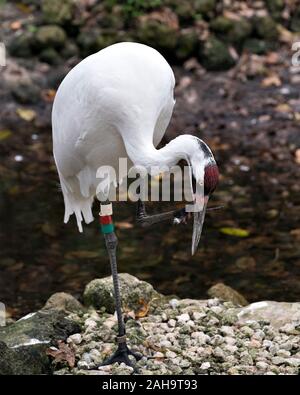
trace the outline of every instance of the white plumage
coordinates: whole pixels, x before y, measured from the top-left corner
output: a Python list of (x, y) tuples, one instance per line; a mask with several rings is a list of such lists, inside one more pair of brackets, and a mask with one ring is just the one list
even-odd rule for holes
[(157, 146), (163, 136), (170, 119), (174, 105), (173, 92), (175, 81), (172, 70), (166, 61), (156, 50), (141, 44), (125, 42), (113, 45), (86, 58), (71, 70), (60, 85), (54, 101), (52, 116), (54, 155), (60, 178), (65, 204), (65, 223), (73, 212), (76, 216), (78, 226), (81, 232), (81, 212), (87, 224), (93, 220), (91, 208), (97, 184), (96, 173), (99, 166), (108, 165), (118, 169), (118, 157), (129, 157), (134, 164), (142, 163), (145, 158), (144, 151), (149, 152), (149, 146)]
[[(181, 159), (185, 159), (190, 166), (197, 183), (203, 186), (206, 179), (209, 192), (214, 190), (217, 180), (217, 171), (205, 173), (207, 168), (217, 168), (214, 158), (208, 146), (197, 137), (189, 135), (180, 135), (161, 149), (156, 149), (164, 134), (169, 123), (175, 102), (173, 95), (175, 82), (173, 71), (161, 54), (154, 49), (142, 44), (126, 42), (110, 46), (84, 59), (68, 73), (58, 89), (54, 102), (52, 116), (54, 156), (60, 179), (65, 205), (65, 214), (64, 221), (68, 222), (70, 215), (75, 213), (79, 230), (82, 231), (82, 218), (87, 224), (93, 220), (91, 208), (97, 187), (96, 171), (101, 166), (110, 166), (117, 170), (119, 158), (128, 158), (131, 164), (144, 166), (150, 173), (150, 168), (156, 167), (158, 172), (162, 169), (173, 166)], [(202, 213), (194, 216), (193, 253), (199, 240), (205, 213), (205, 208)]]

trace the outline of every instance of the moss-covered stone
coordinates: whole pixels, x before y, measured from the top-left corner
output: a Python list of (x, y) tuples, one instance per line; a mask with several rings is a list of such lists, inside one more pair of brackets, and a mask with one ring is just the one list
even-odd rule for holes
[(217, 1), (215, 0), (194, 0), (195, 11), (205, 16), (209, 16), (215, 9)]
[(28, 32), (26, 32), (21, 35), (19, 35), (13, 38), (9, 46), (9, 51), (12, 56), (21, 57), (27, 58), (32, 56), (32, 48), (34, 40), (32, 34)]
[(228, 302), (232, 302), (235, 305), (245, 306), (249, 304), (247, 300), (240, 293), (228, 286), (222, 283), (218, 283), (210, 288), (207, 292), (208, 295), (213, 298), (217, 298), (224, 301)]
[[(148, 304), (154, 299), (159, 299), (163, 297), (155, 291), (151, 285), (143, 281), (138, 280), (137, 278), (126, 273), (122, 273), (120, 276), (120, 290), (123, 307), (130, 310), (139, 311), (144, 304)], [(114, 294), (112, 276), (101, 279), (96, 279), (90, 282), (86, 287), (84, 293), (84, 301), (85, 305), (94, 307), (98, 309), (104, 306), (108, 313), (113, 313), (115, 310)]]
[(268, 47), (265, 41), (263, 40), (258, 39), (254, 38), (250, 38), (245, 41), (244, 46), (243, 48), (251, 53), (259, 55), (262, 55), (266, 53), (268, 49)]
[(296, 32), (296, 33), (300, 32), (300, 15), (296, 15), (293, 17), (292, 18), (290, 26), (291, 31)]
[(276, 40), (278, 37), (278, 33), (277, 26), (273, 19), (271, 17), (267, 16), (265, 17), (261, 17), (256, 19), (255, 22), (255, 29), (259, 37), (270, 41)]
[(180, 2), (176, 2), (175, 9), (175, 11), (178, 17), (181, 24), (184, 24), (192, 22), (194, 18), (195, 14), (195, 8), (193, 2), (189, 1), (178, 1)]
[(199, 40), (197, 34), (193, 31), (189, 31), (185, 32), (183, 31), (179, 36), (176, 48), (176, 57), (178, 60), (183, 61), (197, 54), (197, 52), (199, 44)]
[(266, 5), (269, 11), (273, 18), (277, 20), (281, 19), (281, 14), (284, 8), (285, 4), (284, 0), (265, 0)]
[(80, 302), (71, 295), (63, 292), (59, 292), (54, 294), (47, 300), (47, 301), (44, 307), (43, 306), (43, 310), (52, 310), (63, 311), (67, 313), (79, 312), (83, 310), (84, 309)]
[(42, 49), (50, 47), (57, 48), (59, 48), (63, 47), (67, 39), (66, 33), (65, 32), (61, 27), (54, 25), (47, 25), (39, 28), (35, 36), (36, 44), (36, 46)]
[(211, 30), (219, 34), (223, 34), (225, 35), (229, 33), (233, 28), (234, 23), (232, 19), (222, 16), (218, 16), (218, 17), (214, 19), (210, 22), (210, 26)]
[(57, 65), (61, 63), (62, 59), (57, 50), (53, 48), (47, 48), (43, 50), (42, 50), (39, 55), (39, 59), (43, 62), (45, 62), (52, 65)]
[(165, 53), (173, 53), (176, 47), (177, 41), (177, 31), (171, 28), (165, 24), (159, 22), (155, 20), (145, 20), (140, 23), (137, 33), (137, 37), (140, 42), (158, 49)]
[(43, 14), (43, 18), (46, 23), (52, 24), (63, 24), (72, 20), (75, 4), (75, 0), (63, 0), (65, 1), (57, 0), (42, 0), (41, 8)]
[(235, 62), (234, 58), (232, 57), (226, 44), (214, 37), (210, 37), (203, 45), (200, 51), (199, 56), (200, 63), (208, 70), (215, 71), (226, 70), (234, 66)]
[(0, 328), (0, 374), (41, 374), (50, 372), (50, 362), (46, 354), (46, 349), (52, 345), (56, 345), (57, 340), (66, 340), (69, 335), (80, 332), (80, 327), (76, 323), (66, 318), (63, 311), (41, 311), (30, 315), (8, 326)]
[(108, 46), (117, 42), (117, 37), (113, 34), (104, 34), (97, 30), (92, 31), (86, 31), (81, 33), (77, 38), (77, 42), (80, 49), (80, 54), (84, 57), (94, 53)]
[(211, 30), (215, 32), (220, 38), (224, 39), (228, 42), (232, 43), (239, 46), (251, 35), (252, 31), (252, 27), (251, 23), (244, 18), (242, 18), (239, 20), (233, 20), (229, 18), (223, 16), (219, 16), (210, 23)]

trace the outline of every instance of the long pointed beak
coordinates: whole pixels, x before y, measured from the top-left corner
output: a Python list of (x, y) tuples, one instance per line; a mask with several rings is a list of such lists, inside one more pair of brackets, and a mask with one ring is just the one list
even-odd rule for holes
[(203, 203), (203, 206), (200, 211), (195, 211), (194, 214), (193, 232), (192, 239), (192, 247), (191, 251), (192, 255), (194, 255), (197, 249), (201, 236), (203, 226), (205, 217), (206, 210), (209, 198), (205, 195)]

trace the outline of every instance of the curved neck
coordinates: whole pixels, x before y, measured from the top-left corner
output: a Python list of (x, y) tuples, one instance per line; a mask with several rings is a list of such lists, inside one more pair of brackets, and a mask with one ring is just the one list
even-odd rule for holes
[(185, 159), (190, 163), (191, 158), (195, 152), (199, 151), (199, 145), (198, 140), (195, 136), (189, 135), (180, 135), (171, 141), (162, 148), (160, 149), (156, 149), (153, 144), (148, 144), (137, 148), (132, 145), (126, 147), (127, 152), (134, 165), (140, 165), (146, 167), (148, 173), (157, 174), (165, 170), (166, 167), (170, 168), (178, 163), (181, 159)]

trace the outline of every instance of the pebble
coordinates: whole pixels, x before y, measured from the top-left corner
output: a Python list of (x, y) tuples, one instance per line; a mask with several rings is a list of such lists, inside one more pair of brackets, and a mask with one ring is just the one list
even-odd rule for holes
[(234, 337), (234, 331), (232, 327), (228, 326), (222, 326), (220, 329), (221, 333), (224, 335), (228, 336), (232, 338)]
[(77, 333), (79, 334), (74, 334), (68, 337), (70, 338), (67, 339), (67, 343), (73, 343), (77, 345), (78, 345), (82, 342), (82, 338), (81, 334)]
[(205, 362), (201, 364), (200, 369), (202, 370), (206, 370), (210, 368), (211, 366), (210, 362)]
[(189, 314), (185, 313), (183, 314), (182, 314), (176, 317), (178, 322), (186, 322), (190, 320), (190, 318)]

